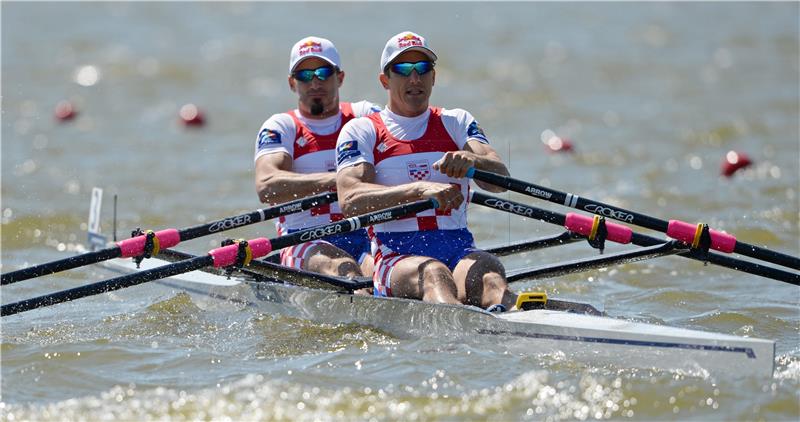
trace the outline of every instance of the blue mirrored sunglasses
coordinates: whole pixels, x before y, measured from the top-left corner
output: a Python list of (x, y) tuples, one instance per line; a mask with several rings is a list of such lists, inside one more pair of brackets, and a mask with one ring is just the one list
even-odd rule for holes
[(310, 82), (316, 76), (320, 81), (324, 81), (335, 73), (334, 67), (330, 66), (324, 66), (314, 69), (307, 69), (295, 71), (292, 75), (293, 78), (301, 82)]
[(410, 62), (405, 62), (395, 63), (390, 66), (391, 72), (404, 76), (410, 76), (412, 70), (416, 70), (417, 74), (421, 76), (431, 71), (434, 67), (434, 63), (431, 61), (419, 61), (414, 63)]

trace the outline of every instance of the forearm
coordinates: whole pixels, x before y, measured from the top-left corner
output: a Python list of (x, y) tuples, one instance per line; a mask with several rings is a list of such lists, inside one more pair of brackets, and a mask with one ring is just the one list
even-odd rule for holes
[(357, 187), (353, 187), (339, 192), (340, 205), (344, 214), (349, 217), (379, 210), (423, 199), (423, 190), (418, 182), (395, 186), (386, 186), (374, 183), (360, 182)]
[[(474, 167), (477, 169), (508, 176), (509, 174), (507, 167), (497, 153), (492, 149), (480, 146), (477, 150), (473, 152), (475, 159)], [(505, 192), (506, 189), (494, 185), (479, 181), (474, 182), (481, 188), (490, 192), (497, 193)]]
[(336, 180), (335, 173), (332, 172), (304, 174), (281, 170), (277, 170), (263, 176), (256, 180), (256, 188), (259, 199), (262, 203), (276, 204), (333, 190), (336, 185)]
[(499, 157), (494, 154), (492, 154), (485, 156), (476, 155), (475, 168), (481, 170), (487, 171), (507, 176), (509, 175), (509, 173), (506, 166)]

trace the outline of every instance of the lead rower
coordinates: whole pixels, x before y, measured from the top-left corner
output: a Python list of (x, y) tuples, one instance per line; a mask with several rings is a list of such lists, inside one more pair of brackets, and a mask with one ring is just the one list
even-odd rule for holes
[[(337, 183), (339, 202), (345, 214), (351, 216), (421, 199), (434, 198), (440, 204), (438, 209), (419, 213), (410, 218), (377, 225), (368, 230), (375, 259), (374, 295), (413, 298), (435, 303), (469, 304), (495, 311), (511, 310), (517, 296), (508, 289), (503, 266), (496, 257), (475, 247), (473, 237), (467, 228), (466, 199), (469, 181), (465, 176), (470, 167), (507, 175), (507, 169), (472, 115), (463, 109), (446, 109), (428, 106), (435, 79), (436, 55), (422, 36), (411, 32), (403, 32), (388, 39), (381, 57), (379, 81), (388, 92), (388, 106), (379, 113), (353, 120), (344, 126), (337, 142)], [(504, 190), (478, 181), (479, 187), (498, 193)]]

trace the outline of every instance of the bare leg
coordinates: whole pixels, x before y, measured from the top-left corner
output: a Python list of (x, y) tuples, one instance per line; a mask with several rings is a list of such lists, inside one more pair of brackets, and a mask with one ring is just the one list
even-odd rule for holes
[(506, 281), (504, 267), (496, 257), (483, 251), (470, 253), (457, 264), (453, 273), (455, 283), (458, 289), (458, 296), (462, 303), (473, 305), (485, 308), (491, 305), (501, 303), (508, 309), (512, 308), (516, 301), (516, 295), (508, 289), (508, 285)]
[(426, 302), (435, 303), (444, 303), (457, 304), (461, 303), (457, 298), (457, 291), (452, 274), (444, 264), (432, 258), (417, 256), (413, 256), (401, 260), (393, 267), (391, 278), (392, 296), (399, 297), (421, 299)]
[(308, 257), (303, 264), (303, 269), (309, 271), (327, 275), (350, 277), (362, 276), (361, 269), (354, 259), (348, 254), (342, 250), (330, 244), (321, 244), (313, 247), (309, 250)]
[[(372, 255), (366, 254), (362, 260), (360, 267), (361, 269), (361, 273), (365, 275), (370, 277), (373, 275), (374, 267), (374, 259)], [(360, 289), (353, 291), (354, 295), (360, 295), (369, 296), (373, 295), (373, 287), (368, 287)]]
[(372, 276), (374, 269), (374, 258), (371, 254), (366, 254), (363, 259), (360, 266), (361, 270), (361, 274), (368, 276)]

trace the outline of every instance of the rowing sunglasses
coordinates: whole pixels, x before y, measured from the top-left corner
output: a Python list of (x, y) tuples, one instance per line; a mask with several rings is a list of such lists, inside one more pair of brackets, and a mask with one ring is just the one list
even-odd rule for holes
[(335, 74), (336, 72), (333, 66), (324, 66), (314, 69), (309, 69), (299, 70), (292, 73), (292, 77), (297, 80), (301, 82), (307, 83), (312, 81), (315, 76), (321, 81), (324, 81), (328, 78)]
[(412, 70), (416, 70), (417, 74), (421, 76), (433, 70), (434, 66), (434, 62), (430, 61), (420, 61), (416, 62), (405, 62), (395, 63), (390, 66), (391, 72), (407, 77), (411, 75)]

